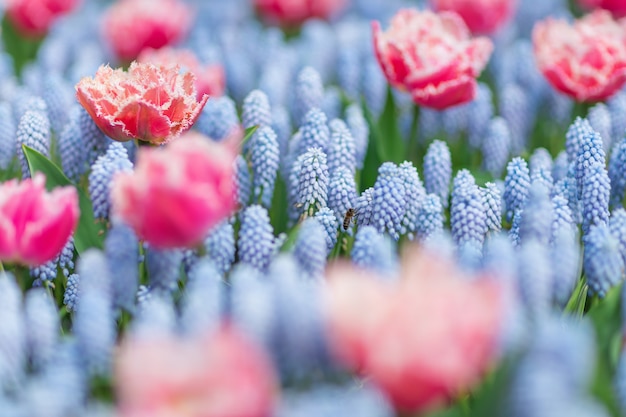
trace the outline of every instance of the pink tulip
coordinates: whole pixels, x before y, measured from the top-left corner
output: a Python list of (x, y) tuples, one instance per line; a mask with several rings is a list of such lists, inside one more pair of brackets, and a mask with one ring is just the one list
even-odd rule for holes
[(40, 37), (45, 35), (56, 20), (63, 15), (68, 13), (75, 9), (80, 0), (6, 0), (6, 14), (8, 18), (22, 35), (30, 37)]
[(133, 62), (127, 72), (105, 66), (99, 68), (94, 78), (85, 77), (76, 85), (77, 97), (80, 103), (92, 117), (98, 127), (108, 136), (117, 141), (125, 141), (137, 139), (156, 144), (165, 143), (177, 137), (192, 126), (209, 98), (205, 94), (199, 102), (194, 85), (195, 77), (191, 72), (180, 74), (178, 67), (166, 67), (145, 63)]
[(513, 13), (515, 6), (516, 0), (431, 0), (429, 1), (435, 11), (448, 11), (455, 12), (460, 15), (472, 33), (479, 34), (489, 34), (494, 32), (507, 22)]
[(450, 12), (435, 13), (428, 11), (421, 11), (406, 9), (396, 13), (387, 32), (382, 31), (379, 22), (373, 22), (374, 46), (378, 60), (388, 81), (398, 89), (409, 92), (416, 104), (440, 110), (470, 101), (475, 97), (477, 86), (476, 79), (486, 64), (493, 49), (493, 43), (487, 38), (481, 37), (472, 39), (464, 22), (457, 14)]
[(591, 10), (591, 9), (600, 8), (610, 11), (615, 17), (622, 17), (626, 16), (626, 2), (623, 0), (579, 0), (579, 3), (584, 7)]
[(547, 19), (536, 24), (533, 31), (534, 54), (539, 68), (553, 87), (580, 102), (605, 100), (619, 90), (626, 81), (626, 28), (615, 21), (607, 11), (597, 10), (571, 25), (564, 20)]
[(179, 50), (167, 47), (165, 47), (157, 50), (153, 49), (145, 49), (138, 57), (138, 62), (152, 63), (157, 65), (173, 67), (180, 66), (182, 71), (194, 73), (195, 79), (195, 86), (197, 94), (197, 99), (201, 100), (204, 95), (213, 96), (219, 96), (223, 95), (225, 88), (225, 76), (223, 68), (219, 65), (209, 65), (205, 66), (200, 63), (192, 51), (188, 50)]
[(399, 411), (426, 411), (448, 401), (476, 384), (496, 358), (504, 306), (502, 302), (503, 288), (496, 282), (486, 278), (464, 276), (452, 263), (433, 254), (411, 248), (404, 255), (404, 263), (398, 281), (391, 281), (371, 276), (351, 265), (336, 265), (328, 270), (327, 313), (331, 345), (338, 358), (351, 367), (369, 377), (385, 391)]
[(119, 59), (128, 62), (137, 58), (141, 51), (147, 48), (158, 49), (162, 47), (175, 44), (184, 39), (192, 23), (192, 12), (186, 4), (179, 0), (119, 0), (110, 7), (103, 18), (103, 29), (105, 38)]
[(276, 379), (268, 358), (259, 348), (234, 330), (229, 328), (224, 328), (214, 334), (192, 339), (186, 339), (162, 336), (147, 338), (130, 337), (121, 346), (116, 360), (115, 373), (120, 417), (268, 417), (272, 415), (275, 399)]
[(236, 154), (227, 146), (213, 142), (197, 133), (191, 132), (163, 148), (140, 148), (134, 172), (117, 174), (112, 185), (111, 195), (113, 212), (133, 228), (139, 237), (145, 240), (155, 247), (162, 248), (194, 247), (200, 243), (211, 228), (230, 215), (235, 209), (234, 159)]
[(347, 4), (348, 0), (254, 0), (256, 8), (261, 16), (272, 23), (279, 24), (285, 26), (296, 26), (309, 19), (315, 18), (328, 19), (342, 10)]
[(80, 214), (76, 189), (70, 186), (56, 189), (49, 193), (45, 189), (45, 175), (38, 173), (31, 179), (26, 179), (19, 183), (15, 180), (11, 180), (0, 185), (0, 261), (15, 262), (30, 266), (39, 266), (55, 258), (61, 251), (76, 228)]

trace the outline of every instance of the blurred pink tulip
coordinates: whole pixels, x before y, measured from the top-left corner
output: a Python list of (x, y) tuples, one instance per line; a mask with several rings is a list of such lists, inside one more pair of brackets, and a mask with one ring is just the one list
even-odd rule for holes
[(590, 9), (601, 8), (609, 11), (616, 17), (622, 17), (626, 16), (626, 1), (622, 0), (579, 0), (579, 3), (585, 8)]
[(6, 16), (15, 26), (22, 35), (30, 37), (40, 37), (45, 35), (56, 20), (63, 15), (68, 13), (75, 9), (80, 0), (6, 0)]
[(235, 197), (234, 168), (235, 153), (226, 145), (214, 142), (195, 132), (191, 132), (163, 148), (140, 148), (134, 172), (118, 174), (114, 179), (111, 194), (113, 212), (133, 228), (139, 237), (154, 246), (162, 249), (184, 247), (193, 247), (199, 244), (211, 228), (231, 214), (236, 208)]
[(142, 51), (147, 48), (158, 49), (169, 45), (173, 45), (184, 39), (192, 23), (192, 12), (186, 4), (179, 0), (119, 0), (110, 7), (103, 18), (103, 25), (104, 37), (120, 60), (129, 62), (137, 58)]
[(0, 185), (0, 260), (19, 263), (30, 266), (39, 266), (55, 258), (61, 251), (76, 228), (80, 213), (76, 189), (72, 186), (58, 188), (49, 193), (45, 190), (45, 176), (38, 172), (33, 179), (26, 179), (19, 183), (15, 180), (11, 180)]
[(141, 338), (131, 336), (120, 346), (115, 367), (115, 375), (120, 417), (271, 417), (276, 395), (276, 378), (268, 358), (258, 347), (231, 328), (223, 328), (216, 333), (192, 339), (185, 339), (164, 336)]
[(344, 9), (348, 1), (346, 0), (254, 0), (254, 3), (260, 15), (265, 19), (273, 23), (288, 26), (298, 25), (309, 19), (316, 18), (327, 19)]
[(190, 72), (194, 74), (195, 78), (195, 86), (198, 100), (202, 100), (203, 96), (207, 95), (211, 97), (223, 95), (225, 88), (225, 76), (224, 69), (219, 65), (202, 65), (191, 50), (178, 50), (173, 48), (165, 47), (157, 50), (153, 49), (145, 49), (138, 57), (138, 62), (149, 63), (169, 67), (174, 67), (179, 66), (182, 72)]
[(450, 12), (436, 13), (406, 9), (398, 12), (392, 20), (390, 28), (384, 33), (378, 21), (373, 23), (374, 46), (378, 60), (387, 79), (393, 86), (411, 94), (414, 102), (423, 106), (441, 110), (456, 105), (471, 101), (475, 97), (477, 86), (476, 79), (487, 63), (493, 48), (492, 42), (486, 37), (472, 38), (464, 22), (457, 14)]
[(447, 11), (455, 12), (460, 15), (472, 33), (477, 34), (489, 34), (494, 32), (509, 20), (515, 8), (516, 0), (430, 0), (431, 7), (438, 12)]
[(206, 95), (198, 102), (194, 83), (196, 78), (191, 71), (180, 75), (178, 67), (165, 67), (147, 63), (139, 63), (133, 62), (127, 72), (105, 66), (99, 68), (94, 78), (84, 77), (76, 86), (78, 100), (91, 116), (98, 127), (107, 135), (117, 141), (126, 141), (136, 139), (156, 144), (162, 144), (175, 138), (190, 128), (194, 123), (208, 99)]
[(626, 81), (626, 27), (615, 21), (608, 11), (598, 10), (576, 21), (572, 26), (566, 21), (549, 18), (536, 24), (533, 31), (534, 52), (538, 67), (553, 87), (581, 102), (606, 100), (620, 89)]
[(400, 411), (425, 411), (444, 403), (475, 385), (496, 359), (504, 306), (502, 302), (503, 288), (495, 281), (485, 278), (464, 276), (454, 265), (432, 253), (412, 248), (404, 252), (404, 262), (399, 281), (391, 281), (375, 277), (351, 265), (336, 265), (328, 270), (328, 300), (327, 311), (331, 344), (339, 359), (354, 369), (370, 377), (388, 396)]

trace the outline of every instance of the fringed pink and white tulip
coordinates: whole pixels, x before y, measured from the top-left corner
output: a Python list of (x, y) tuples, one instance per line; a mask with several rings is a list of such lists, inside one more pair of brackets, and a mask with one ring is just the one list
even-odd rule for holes
[(219, 65), (202, 65), (191, 50), (185, 50), (166, 47), (157, 50), (153, 49), (146, 49), (138, 57), (138, 62), (152, 63), (157, 65), (175, 68), (179, 65), (181, 72), (190, 72), (194, 74), (196, 91), (198, 100), (202, 100), (203, 96), (206, 95), (213, 97), (223, 95), (225, 88), (225, 76), (224, 69)]
[(497, 358), (503, 313), (503, 288), (496, 281), (486, 278), (464, 276), (451, 261), (436, 254), (412, 248), (405, 252), (399, 280), (391, 281), (376, 277), (351, 265), (335, 265), (328, 270), (327, 313), (331, 345), (338, 358), (352, 368), (367, 376), (384, 391), (401, 412), (426, 411), (443, 404), (476, 384)]
[(580, 102), (590, 102), (606, 100), (621, 88), (626, 81), (626, 27), (615, 21), (608, 11), (597, 10), (577, 21), (572, 25), (565, 21), (549, 18), (536, 24), (533, 31), (533, 40), (534, 52), (538, 67), (553, 87)]
[(264, 352), (234, 329), (226, 327), (215, 333), (187, 339), (170, 336), (145, 337), (131, 336), (120, 347), (116, 361), (115, 376), (120, 417), (270, 417), (273, 412), (277, 388), (276, 377), (269, 361)]
[(113, 69), (107, 66), (100, 66), (94, 78), (84, 77), (76, 86), (78, 100), (91, 116), (98, 127), (110, 138), (122, 142), (136, 139), (156, 144), (166, 143), (189, 129), (194, 123), (209, 97), (205, 95), (198, 101), (195, 86), (195, 75), (189, 71), (181, 75), (178, 67), (167, 67), (146, 63), (133, 62), (127, 72), (120, 69)]
[(45, 186), (45, 176), (39, 172), (31, 179), (26, 179), (19, 183), (15, 180), (11, 180), (0, 185), (0, 259), (4, 262), (13, 262), (29, 266), (40, 266), (53, 259), (59, 254), (71, 236), (77, 226), (80, 213), (77, 193), (75, 187), (66, 187), (56, 188), (51, 192), (47, 192)]
[(158, 49), (167, 46), (174, 45), (184, 39), (192, 23), (192, 12), (188, 5), (179, 0), (119, 0), (110, 7), (103, 18), (103, 27), (104, 37), (118, 58), (123, 61), (129, 62), (137, 58), (142, 51), (147, 48)]
[(322, 19), (328, 19), (345, 8), (347, 0), (253, 0), (259, 14), (266, 20), (272, 23), (284, 26), (295, 26), (300, 24), (309, 19), (317, 18)]
[(79, 3), (79, 0), (7, 0), (5, 4), (7, 17), (21, 34), (28, 37), (41, 37), (45, 35), (53, 24), (62, 16), (74, 10)]
[(230, 147), (214, 142), (196, 132), (191, 132), (163, 148), (140, 148), (133, 173), (119, 173), (114, 179), (111, 194), (113, 212), (133, 228), (139, 237), (155, 247), (163, 249), (198, 246), (210, 229), (233, 213), (236, 207), (235, 196), (234, 170), (233, 165), (235, 154)]
[(464, 22), (457, 14), (450, 12), (436, 13), (406, 9), (399, 11), (392, 20), (390, 29), (383, 33), (379, 22), (373, 22), (374, 46), (378, 60), (387, 79), (393, 86), (410, 94), (416, 104), (439, 110), (471, 101), (475, 96), (477, 88), (476, 79), (486, 65), (493, 49), (493, 43), (486, 37), (472, 38)]
[(509, 20), (513, 13), (516, 5), (516, 0), (430, 0), (430, 3), (434, 10), (439, 12), (446, 11), (450, 11), (459, 14), (466, 24), (471, 32), (475, 34), (490, 34), (496, 31), (501, 27)]

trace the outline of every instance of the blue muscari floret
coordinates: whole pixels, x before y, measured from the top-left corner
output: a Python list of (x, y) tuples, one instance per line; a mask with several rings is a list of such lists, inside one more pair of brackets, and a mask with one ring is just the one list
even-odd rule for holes
[(177, 286), (183, 254), (181, 250), (174, 249), (172, 250), (160, 250), (149, 246), (146, 251), (146, 263), (151, 290), (162, 292), (167, 292), (175, 290)]
[(573, 100), (564, 94), (560, 93), (555, 89), (549, 88), (547, 92), (546, 103), (549, 118), (557, 122), (559, 126), (566, 127), (571, 121), (572, 108), (574, 104)]
[(434, 140), (429, 146), (423, 160), (424, 170), (424, 180), (426, 192), (435, 194), (439, 196), (440, 200), (444, 207), (448, 207), (448, 200), (450, 185), (452, 174), (452, 167), (450, 151), (446, 143), (439, 140)]
[(59, 337), (58, 330), (60, 326), (59, 317), (54, 301), (48, 293), (42, 288), (29, 290), (26, 294), (24, 306), (25, 320), (27, 332), (27, 341), (32, 362), (38, 370), (48, 363), (53, 358)]
[(374, 187), (370, 187), (362, 192), (357, 198), (355, 208), (358, 214), (357, 219), (357, 226), (374, 225), (373, 213), (374, 205)]
[(625, 267), (626, 265), (626, 210), (623, 208), (618, 208), (613, 211), (610, 218), (609, 223), (610, 230), (613, 235), (618, 239), (620, 246), (620, 252), (622, 256)]
[(333, 211), (329, 207), (324, 207), (315, 214), (315, 218), (324, 228), (326, 235), (327, 253), (330, 253), (335, 246), (337, 242), (337, 235), (338, 231), (339, 223)]
[(506, 218), (509, 222), (513, 219), (515, 212), (523, 208), (530, 188), (530, 173), (526, 161), (520, 157), (516, 157), (509, 162), (507, 166), (507, 174), (505, 178), (505, 188), (503, 196), (506, 210)]
[(233, 225), (228, 221), (223, 221), (210, 231), (207, 237), (204, 241), (204, 245), (206, 249), (207, 256), (213, 263), (221, 275), (224, 276), (231, 267), (235, 259), (236, 250), (235, 247), (235, 238)]
[(320, 209), (327, 206), (328, 180), (328, 171), (326, 155), (319, 147), (309, 148), (307, 152), (301, 155), (298, 173), (297, 200), (297, 204), (301, 205), (300, 210), (307, 215), (311, 216)]
[(611, 288), (619, 284), (623, 277), (624, 267), (624, 263), (620, 250), (620, 244), (619, 239), (611, 234), (608, 224), (600, 224), (592, 227), (584, 237), (584, 270), (591, 294), (596, 294), (603, 298)]
[(27, 161), (22, 149), (23, 144), (47, 156), (49, 154), (50, 142), (50, 123), (47, 116), (44, 112), (27, 110), (17, 126), (16, 136), (17, 154), (21, 163), (22, 171), (22, 178), (30, 178), (30, 170)]
[(302, 222), (294, 247), (294, 255), (303, 271), (311, 278), (316, 279), (322, 277), (324, 269), (326, 265), (327, 247), (326, 238), (327, 240), (327, 234), (324, 228), (316, 218), (310, 217)]
[(417, 218), (420, 207), (426, 195), (426, 191), (417, 171), (412, 162), (406, 161), (399, 164), (399, 174), (404, 185), (406, 206), (400, 229), (397, 231), (402, 235), (407, 235), (410, 240), (414, 239), (418, 221)]
[(23, 313), (22, 304), (22, 293), (11, 273), (0, 273), (0, 305), (2, 305), (2, 319), (0, 322), (0, 387), (6, 389), (15, 389), (23, 379), (23, 375), (26, 363), (26, 330)]
[(302, 124), (307, 113), (313, 108), (321, 108), (324, 95), (324, 87), (319, 73), (311, 67), (304, 67), (298, 74), (296, 80), (294, 92), (294, 119), (298, 125)]
[(284, 107), (280, 106), (272, 106), (272, 122), (271, 126), (277, 136), (277, 140), (278, 140), (281, 159), (287, 154), (288, 148), (288, 143), (292, 133), (292, 126), (288, 110)]
[(353, 103), (346, 108), (345, 115), (346, 122), (351, 132), (355, 142), (356, 160), (357, 168), (362, 168), (367, 150), (369, 139), (369, 127), (366, 121), (360, 106), (356, 103)]
[(277, 106), (286, 106), (288, 95), (290, 91), (290, 81), (292, 77), (292, 66), (284, 52), (277, 59), (265, 64), (261, 72), (259, 82), (259, 89), (266, 93), (273, 108)]
[(419, 138), (423, 141), (428, 141), (433, 138), (443, 130), (442, 125), (442, 115), (440, 111), (432, 109), (426, 108), (421, 108), (420, 111), (418, 123), (418, 130)]
[(28, 110), (41, 112), (47, 115), (47, 107), (45, 101), (40, 97), (33, 95), (27, 91), (20, 89), (12, 98), (11, 104), (15, 123), (18, 124), (22, 117)]
[(484, 83), (479, 83), (476, 98), (470, 103), (468, 111), (468, 139), (470, 146), (477, 149), (481, 148), (483, 139), (486, 135), (494, 113), (493, 99), (491, 89)]
[(339, 49), (337, 67), (337, 78), (338, 84), (342, 89), (348, 98), (353, 101), (357, 101), (359, 97), (360, 91), (361, 66), (359, 50), (356, 48), (346, 48), (348, 47)]
[(500, 191), (496, 184), (491, 182), (486, 183), (484, 188), (481, 188), (481, 192), (483, 200), (483, 205), (486, 211), (486, 222), (488, 231), (498, 233), (502, 227), (501, 212), (502, 214), (502, 199)]
[(387, 92), (387, 82), (381, 70), (380, 66), (374, 57), (370, 57), (366, 59), (362, 76), (362, 89), (366, 104), (373, 115), (379, 115), (382, 113), (385, 103)]
[(342, 110), (341, 93), (337, 87), (331, 86), (326, 89), (325, 91), (321, 109), (326, 114), (329, 119), (339, 118)]
[(583, 234), (587, 233), (592, 225), (595, 225), (608, 223), (609, 217), (610, 181), (604, 165), (594, 164), (587, 169), (587, 173), (584, 179), (582, 197), (582, 224)]
[(238, 258), (240, 262), (251, 266), (261, 271), (265, 271), (269, 265), (274, 248), (274, 243), (275, 239), (267, 210), (261, 206), (257, 205), (251, 205), (241, 213), (241, 224), (237, 244), (237, 248)]
[(87, 169), (86, 162), (86, 152), (84, 152), (83, 138), (80, 127), (80, 109), (75, 106), (70, 113), (68, 122), (58, 138), (58, 149), (62, 167), (64, 172), (71, 181), (78, 182), (79, 178)]
[(566, 134), (566, 140), (565, 144), (568, 160), (570, 163), (576, 161), (578, 157), (580, 147), (583, 141), (584, 136), (593, 132), (593, 129), (586, 118), (577, 117), (574, 122), (570, 125)]
[(597, 132), (592, 131), (582, 136), (576, 163), (576, 169), (575, 173), (577, 182), (578, 198), (583, 200), (582, 195), (584, 186), (583, 184), (590, 174), (590, 171), (594, 165), (599, 165), (603, 167), (606, 165), (605, 160), (605, 153), (603, 149), (602, 140)]
[(523, 209), (523, 214), (520, 226), (520, 237), (522, 241), (534, 239), (543, 244), (547, 244), (550, 240), (553, 220), (553, 206), (549, 190), (542, 182), (533, 182), (529, 190), (529, 194)]
[(473, 240), (482, 245), (487, 231), (487, 216), (486, 209), (483, 203), (483, 198), (480, 190), (469, 171), (463, 169), (457, 173), (454, 181), (454, 185), (452, 193), (450, 213), (450, 221), (452, 237), (459, 246), (465, 242)]
[(406, 197), (406, 189), (402, 175), (398, 166), (391, 162), (385, 162), (378, 168), (378, 176), (374, 186), (372, 206), (371, 223), (381, 233), (387, 233), (392, 236), (395, 240), (399, 239), (407, 204)]
[(329, 173), (332, 177), (334, 173), (338, 168), (343, 167), (347, 168), (352, 172), (356, 172), (356, 145), (353, 137), (345, 122), (339, 119), (333, 119), (329, 125), (331, 133), (328, 149), (328, 165)]
[(250, 171), (248, 167), (248, 163), (242, 155), (238, 155), (234, 161), (235, 169), (235, 182), (237, 185), (237, 201), (243, 208), (249, 204), (252, 192), (252, 184)]
[(526, 92), (520, 87), (514, 84), (509, 84), (502, 89), (499, 105), (500, 114), (506, 120), (509, 127), (512, 139), (512, 150), (513, 154), (519, 154), (526, 148), (529, 131), (532, 127), (531, 113), (532, 109)]
[(69, 119), (68, 110), (71, 106), (73, 96), (69, 94), (72, 90), (58, 74), (53, 73), (45, 76), (43, 88), (42, 97), (46, 104), (51, 126), (56, 135), (60, 134)]
[(112, 226), (107, 235), (105, 242), (105, 252), (107, 257), (107, 261), (112, 280), (111, 284), (113, 293), (113, 301), (115, 306), (132, 312), (135, 304), (135, 295), (137, 291), (139, 283), (139, 240), (131, 228), (120, 221), (114, 221)]
[(567, 198), (560, 194), (556, 194), (552, 199), (552, 216), (553, 214), (551, 229), (551, 239), (553, 242), (560, 230), (565, 229), (572, 232), (576, 229), (576, 225), (572, 216), (572, 213)]
[(298, 152), (300, 155), (307, 151), (310, 148), (316, 147), (320, 148), (323, 152), (327, 152), (330, 140), (330, 131), (327, 124), (327, 116), (318, 108), (313, 108), (305, 115), (301, 129), (301, 138), (298, 144)]
[(461, 133), (467, 131), (468, 111), (468, 104), (464, 104), (448, 108), (442, 111), (441, 112), (441, 119), (444, 132), (449, 141), (455, 141), (459, 139)]
[(272, 121), (272, 114), (269, 100), (266, 94), (260, 90), (252, 90), (246, 97), (243, 102), (242, 109), (242, 124), (245, 129), (255, 126), (261, 127), (270, 125)]
[(188, 275), (189, 278), (185, 287), (185, 291), (181, 305), (181, 312), (180, 323), (183, 331), (189, 334), (202, 334), (207, 331), (218, 327), (222, 317), (225, 300), (226, 291), (222, 275), (216, 267), (215, 263), (208, 259), (202, 259), (191, 268)]
[(42, 284), (42, 281), (51, 281), (56, 278), (57, 272), (58, 259), (56, 258), (49, 261), (44, 264), (30, 269), (30, 275), (36, 279), (34, 284)]
[[(611, 149), (612, 141), (612, 131), (611, 114), (607, 105), (603, 103), (597, 103), (588, 112), (587, 118), (591, 126), (600, 136), (602, 140), (604, 149), (608, 150)], [(623, 134), (617, 137), (621, 140)]]
[(176, 330), (176, 314), (173, 299), (170, 293), (166, 293), (156, 288), (152, 288), (148, 299), (138, 304), (138, 308), (133, 320), (131, 332), (139, 337), (150, 337), (153, 335), (165, 334), (170, 335)]
[(495, 177), (499, 177), (504, 169), (510, 154), (512, 147), (512, 138), (507, 121), (503, 118), (498, 116), (492, 119), (485, 130), (485, 136), (482, 142), (483, 167)]
[(11, 112), (10, 104), (7, 102), (1, 102), (0, 105), (0, 169), (6, 170), (13, 159), (16, 152), (15, 136), (16, 130), (15, 124)]
[(97, 126), (87, 111), (82, 108), (80, 109), (79, 122), (80, 129), (82, 136), (83, 150), (86, 154), (86, 161), (89, 166), (93, 165), (93, 164), (99, 156), (105, 153), (111, 141)]
[(621, 139), (613, 148), (608, 168), (608, 172), (611, 186), (610, 201), (610, 207), (617, 207), (621, 206), (626, 192), (626, 171), (626, 139)]
[(328, 190), (328, 207), (333, 210), (338, 221), (342, 224), (346, 212), (351, 208), (355, 208), (358, 196), (356, 189), (356, 185), (352, 171), (348, 168), (344, 167), (340, 167), (331, 175)]
[(249, 53), (243, 49), (233, 49), (229, 48), (229, 52), (224, 55), (224, 61), (226, 73), (226, 79), (227, 89), (232, 97), (239, 102), (243, 100), (246, 94), (254, 88), (254, 81), (256, 76), (255, 71), (255, 67)]
[(369, 269), (385, 276), (394, 276), (398, 269), (398, 259), (393, 242), (389, 238), (381, 234), (372, 226), (365, 226), (358, 229), (351, 253), (351, 259), (354, 264), (364, 268)]
[(253, 175), (253, 195), (254, 201), (259, 203), (268, 208), (271, 206), (275, 183), (279, 167), (280, 150), (276, 134), (270, 126), (264, 126), (254, 134), (249, 143), (250, 157)]
[(557, 156), (554, 161), (552, 168), (552, 175), (554, 183), (556, 183), (560, 180), (566, 177), (569, 169), (569, 164), (567, 158), (567, 153), (563, 149)]
[(521, 209), (516, 211), (511, 223), (511, 227), (509, 231), (509, 237), (513, 245), (517, 248), (520, 244), (520, 226), (522, 221), (523, 215), (523, 209)]
[(238, 126), (239, 122), (234, 101), (230, 98), (226, 96), (210, 98), (202, 110), (195, 126), (201, 133), (217, 141), (224, 139)]
[(577, 236), (577, 230), (568, 227), (560, 228), (554, 233), (550, 249), (550, 257), (552, 274), (553, 290), (553, 299), (560, 308), (564, 308), (569, 300), (579, 278), (580, 249)]
[(427, 194), (423, 199), (417, 213), (417, 217), (416, 238), (420, 241), (426, 241), (433, 236), (443, 231), (444, 218), (443, 207), (441, 203), (441, 199), (436, 194)]
[(509, 282), (515, 278), (517, 273), (516, 258), (516, 253), (509, 237), (503, 232), (489, 235), (484, 244), (483, 253), (483, 269), (489, 275), (497, 277), (505, 282)]
[(611, 134), (614, 141), (621, 140), (626, 133), (626, 92), (619, 91), (611, 97), (607, 102), (611, 121)]
[(577, 183), (574, 172), (576, 166), (572, 163), (569, 171), (566, 177), (565, 177), (555, 184), (553, 191), (553, 194), (560, 194), (568, 200), (568, 204), (572, 213), (572, 217), (576, 224), (580, 224), (582, 220), (581, 202), (578, 198)]
[(78, 274), (72, 274), (67, 278), (67, 282), (64, 294), (63, 303), (66, 307), (66, 309), (70, 312), (74, 311), (79, 295), (79, 283), (80, 279)]
[(474, 240), (469, 240), (461, 243), (458, 247), (456, 257), (459, 265), (465, 270), (472, 273), (476, 272), (480, 269), (482, 262), (482, 252), (483, 244)]
[(551, 304), (553, 287), (551, 266), (550, 262), (548, 246), (543, 244), (533, 239), (523, 240), (519, 248), (517, 258), (517, 274), (518, 285), (521, 297), (527, 309), (529, 316), (534, 319), (541, 317), (545, 317), (549, 312)]
[(531, 176), (537, 171), (544, 170), (551, 173), (553, 164), (552, 158), (548, 150), (544, 148), (540, 147), (535, 149), (529, 159), (529, 167)]
[(132, 172), (133, 166), (128, 157), (128, 153), (122, 144), (118, 142), (113, 142), (109, 146), (106, 152), (98, 158), (92, 167), (89, 177), (89, 194), (92, 202), (94, 215), (95, 218), (108, 218), (110, 209), (110, 192), (113, 177), (118, 173), (123, 172)]

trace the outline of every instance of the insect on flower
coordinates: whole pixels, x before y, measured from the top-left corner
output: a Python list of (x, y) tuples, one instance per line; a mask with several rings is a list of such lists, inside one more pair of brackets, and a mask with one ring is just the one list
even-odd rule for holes
[(344, 230), (348, 230), (350, 226), (352, 221), (355, 219), (358, 214), (358, 210), (354, 208), (349, 208), (346, 212), (343, 222), (342, 226)]

